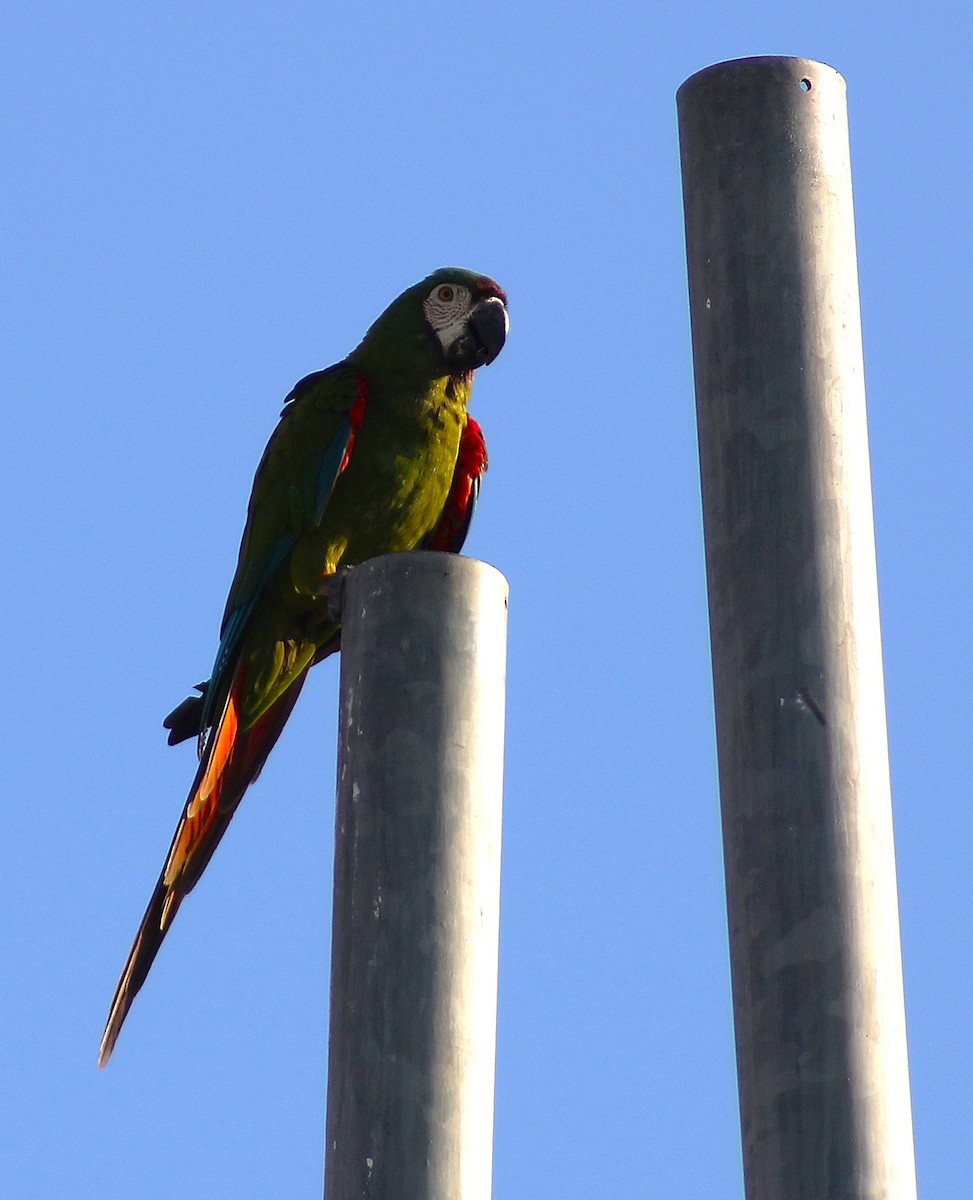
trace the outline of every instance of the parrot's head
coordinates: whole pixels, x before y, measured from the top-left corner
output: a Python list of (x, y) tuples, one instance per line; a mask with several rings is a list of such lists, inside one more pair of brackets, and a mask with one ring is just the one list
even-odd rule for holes
[(406, 354), (420, 372), (431, 377), (469, 374), (479, 367), (493, 362), (503, 347), (509, 326), (505, 293), (492, 279), (461, 268), (442, 268), (407, 290), (393, 302), (371, 327), (359, 349), (394, 360), (399, 371), (404, 368)]
[(424, 320), (435, 341), (450, 374), (461, 374), (492, 363), (503, 347), (509, 327), (505, 293), (492, 279), (456, 268), (446, 268), (436, 272), (419, 285)]

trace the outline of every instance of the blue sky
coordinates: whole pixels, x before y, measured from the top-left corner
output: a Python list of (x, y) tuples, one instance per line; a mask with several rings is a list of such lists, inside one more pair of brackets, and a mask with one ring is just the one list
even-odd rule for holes
[(504, 354), (478, 378), (473, 407), (487, 434), (492, 463), (467, 551), (500, 567), (511, 587), (495, 1180), (497, 1200), (608, 1196), (725, 1197), (742, 1195), (674, 96), (685, 77), (716, 60), (761, 53), (799, 54), (835, 65), (848, 81), (918, 1171), (924, 1197), (973, 1195), (973, 1088), (970, 719), (970, 228), (969, 14), (958, 4), (646, 4), (400, 5), (140, 5), (10, 2), (0, 20), (3, 472), (5, 679), (0, 1014), (5, 1119), (0, 1191), (13, 1198), (321, 1195), (337, 672), (322, 665), (202, 882), (185, 905), (104, 1074), (94, 1064), (110, 993), (160, 866), (193, 770), (192, 749), (166, 747), (159, 720), (209, 670), (254, 468), (285, 393), (299, 376), (344, 356), (391, 297), (436, 267), (454, 262), (495, 276), (509, 292), (512, 328)]

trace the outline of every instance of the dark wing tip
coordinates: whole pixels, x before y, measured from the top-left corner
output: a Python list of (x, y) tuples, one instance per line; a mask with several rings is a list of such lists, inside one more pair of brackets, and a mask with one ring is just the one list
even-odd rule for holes
[(200, 696), (189, 696), (167, 715), (163, 721), (163, 727), (169, 731), (168, 744), (175, 745), (197, 736), (202, 732), (201, 728), (204, 705), (208, 685), (206, 682), (196, 685), (196, 690), (200, 692)]

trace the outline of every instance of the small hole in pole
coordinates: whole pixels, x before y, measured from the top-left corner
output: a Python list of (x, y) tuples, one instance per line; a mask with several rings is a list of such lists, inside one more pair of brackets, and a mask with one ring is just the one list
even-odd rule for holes
[(812, 83), (809, 78), (805, 77), (800, 80), (800, 86), (803, 91), (808, 92), (812, 89)]

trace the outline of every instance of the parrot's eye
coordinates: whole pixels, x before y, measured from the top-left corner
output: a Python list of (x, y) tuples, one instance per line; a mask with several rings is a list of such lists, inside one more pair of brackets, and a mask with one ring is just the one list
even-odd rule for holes
[(438, 284), (431, 289), (423, 303), (423, 312), (427, 321), (437, 335), (444, 334), (451, 340), (462, 332), (463, 324), (471, 304), (471, 293), (463, 284)]

